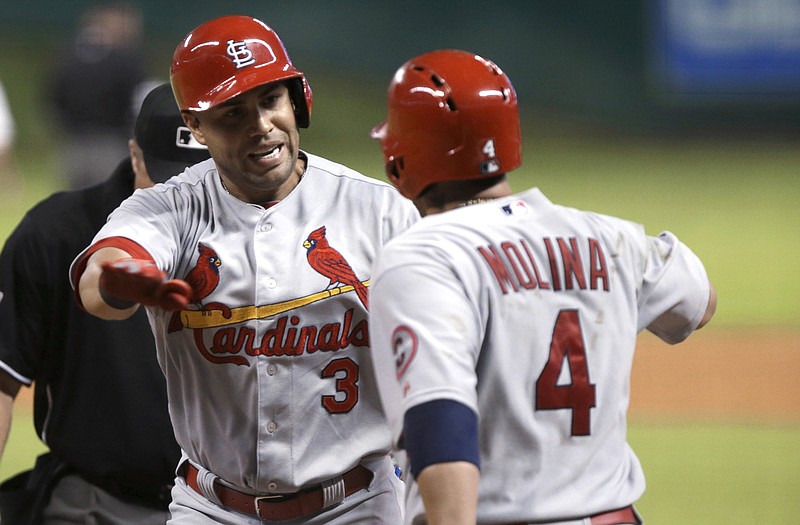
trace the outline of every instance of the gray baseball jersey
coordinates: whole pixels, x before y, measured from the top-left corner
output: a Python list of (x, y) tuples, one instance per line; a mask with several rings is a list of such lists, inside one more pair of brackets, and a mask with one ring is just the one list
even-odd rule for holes
[(241, 490), (253, 493), (291, 493), (306, 485), (342, 474), (365, 458), (387, 454), (391, 441), (373, 377), (367, 322), (367, 296), (371, 264), (384, 243), (418, 219), (417, 210), (392, 187), (317, 156), (304, 153), (308, 167), (297, 187), (284, 200), (268, 207), (244, 203), (226, 192), (212, 159), (196, 165), (163, 184), (136, 192), (119, 207), (94, 239), (125, 248), (136, 257), (149, 257), (171, 278), (187, 279), (194, 291), (189, 308), (176, 314), (148, 307), (148, 316), (156, 339), (158, 359), (167, 380), (169, 407), (176, 437), (186, 457)]
[[(637, 333), (646, 328), (670, 344), (682, 341), (698, 326), (708, 303), (709, 287), (706, 271), (697, 257), (671, 233), (648, 237), (639, 224), (553, 204), (536, 188), (519, 195), (427, 217), (387, 245), (376, 263), (371, 291), (371, 331), (378, 375), (398, 379), (379, 383), (396, 440), (400, 435), (405, 410), (433, 400), (450, 399), (468, 406), (478, 414), (481, 463), (478, 510), (479, 522), (495, 523), (567, 520), (624, 507), (636, 501), (646, 488), (641, 466), (626, 440), (626, 413), (629, 401), (629, 381)], [(407, 522), (424, 512), (413, 486), (407, 492)]]

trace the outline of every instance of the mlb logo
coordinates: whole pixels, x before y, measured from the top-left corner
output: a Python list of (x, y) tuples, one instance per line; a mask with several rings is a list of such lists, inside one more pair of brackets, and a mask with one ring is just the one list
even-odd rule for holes
[(486, 174), (497, 173), (500, 171), (500, 167), (499, 162), (495, 159), (491, 159), (480, 163), (480, 174)]
[(180, 148), (193, 149), (207, 149), (207, 147), (203, 145), (196, 141), (189, 128), (182, 126), (177, 127), (176, 146)]
[(524, 201), (515, 201), (515, 202), (502, 206), (502, 211), (507, 215), (526, 215), (529, 211), (529, 209)]

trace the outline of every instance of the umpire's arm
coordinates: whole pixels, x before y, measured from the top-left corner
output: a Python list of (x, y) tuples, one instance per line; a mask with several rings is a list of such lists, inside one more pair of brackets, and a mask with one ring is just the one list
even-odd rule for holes
[(18, 381), (4, 370), (0, 369), (0, 458), (2, 458), (10, 431), (12, 419), (14, 400), (20, 389), (23, 383)]

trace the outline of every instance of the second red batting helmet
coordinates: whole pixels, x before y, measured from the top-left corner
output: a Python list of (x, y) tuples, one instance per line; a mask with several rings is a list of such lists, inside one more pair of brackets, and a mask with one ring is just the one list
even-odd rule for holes
[(440, 50), (424, 54), (408, 61), (397, 71), (388, 89), (387, 120), (373, 129), (372, 136), (380, 141), (386, 164), (387, 176), (405, 197), (415, 199), (430, 184), (447, 181), (490, 177), (513, 170), (521, 164), (522, 150), (517, 95), (508, 77), (492, 62), (472, 53), (458, 50)]
[(179, 107), (183, 110), (204, 111), (249, 90), (264, 84), (280, 81), (290, 81), (290, 91), (295, 108), (298, 126), (308, 128), (312, 105), (312, 93), (303, 73), (293, 65), (279, 36), (266, 24), (252, 17), (235, 15), (216, 18), (197, 27), (184, 38), (175, 50), (170, 71), (170, 81)]

